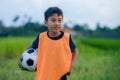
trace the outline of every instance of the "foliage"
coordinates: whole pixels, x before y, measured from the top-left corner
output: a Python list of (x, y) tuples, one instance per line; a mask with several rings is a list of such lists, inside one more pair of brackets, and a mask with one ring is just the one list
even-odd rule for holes
[[(103, 39), (99, 38), (100, 39), (96, 38), (81, 38), (81, 42), (87, 45), (91, 46), (102, 49), (109, 50), (119, 50), (120, 52), (120, 42), (119, 44), (120, 40), (120, 39), (105, 39), (101, 38)], [(108, 42), (109, 42), (109, 43), (108, 44)]]
[(0, 56), (4, 56), (8, 58), (12, 58), (18, 56), (29, 46), (30, 46), (31, 42), (33, 41), (33, 37), (27, 37), (29, 38), (21, 37), (13, 37), (15, 38), (11, 37), (7, 37), (9, 38), (0, 38)]
[(37, 35), (42, 32), (47, 31), (47, 27), (44, 25), (38, 23), (28, 22), (22, 26), (14, 27), (16, 26), (4, 27), (0, 26), (0, 37), (4, 37), (15, 36), (33, 36)]
[[(119, 42), (119, 41), (115, 40), (117, 39), (113, 40), (112, 39), (113, 43), (111, 41), (111, 39), (101, 40), (103, 39), (93, 39), (87, 38), (83, 39), (79, 38), (74, 38), (74, 41), (79, 51), (79, 53), (77, 61), (72, 71), (72, 74), (69, 76), (68, 77), (69, 80), (120, 80), (120, 75), (119, 77), (120, 71), (120, 62), (119, 64), (120, 59), (119, 56), (120, 56), (118, 48), (114, 50), (112, 50), (112, 46), (113, 44), (114, 45), (113, 47), (120, 47)], [(13, 37), (15, 38), (10, 37), (8, 38), (0, 38), (0, 45), (1, 43), (0, 50), (0, 80), (35, 80), (35, 73), (33, 72), (29, 72), (20, 70), (18, 66), (18, 60), (22, 53), (26, 48), (33, 41), (35, 37), (26, 37), (28, 38), (22, 37)], [(103, 45), (109, 45), (104, 47), (102, 49), (98, 46)], [(91, 45), (93, 44), (94, 41), (95, 46)], [(85, 42), (90, 41), (87, 43)], [(115, 44), (114, 41), (115, 41), (116, 41)], [(112, 45), (111, 44), (110, 46), (110, 42)]]
[(96, 38), (94, 37), (99, 38), (120, 38), (120, 34), (119, 36), (120, 32), (120, 26), (118, 26), (114, 29), (111, 29), (107, 26), (100, 26), (100, 25), (98, 22), (96, 25), (96, 29), (94, 30), (89, 29), (89, 28), (87, 24), (85, 25), (80, 25), (76, 24), (73, 26), (73, 30), (74, 30), (79, 34), (83, 35), (85, 37), (93, 37)]
[[(27, 19), (29, 20), (25, 23), (19, 26), (9, 26), (7, 27), (3, 25), (2, 21), (0, 21), (0, 37), (4, 37), (15, 36), (34, 36), (40, 33), (48, 30), (48, 29), (45, 25), (41, 24), (40, 24), (37, 22), (31, 22), (31, 20)], [(98, 22), (96, 25), (96, 29), (94, 30), (89, 29), (89, 26), (86, 24), (83, 25), (75, 24), (72, 26), (71, 26), (74, 31), (77, 32), (78, 36), (79, 34), (85, 37), (92, 37), (107, 38), (120, 38), (120, 26), (118, 26), (115, 28), (114, 29), (110, 29), (109, 26), (100, 26), (100, 25)], [(14, 22), (16, 22), (19, 18), (19, 16), (16, 16), (13, 21)], [(63, 26), (65, 27), (68, 25), (66, 24)]]

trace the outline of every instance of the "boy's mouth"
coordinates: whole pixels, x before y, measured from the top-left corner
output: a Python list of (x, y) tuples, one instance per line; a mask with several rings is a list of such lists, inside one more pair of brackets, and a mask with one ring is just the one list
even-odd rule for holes
[(60, 28), (58, 27), (53, 27), (54, 30), (58, 30)]

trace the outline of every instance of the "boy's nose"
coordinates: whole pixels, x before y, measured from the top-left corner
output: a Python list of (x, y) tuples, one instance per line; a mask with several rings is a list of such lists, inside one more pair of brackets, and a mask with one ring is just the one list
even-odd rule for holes
[(56, 22), (57, 26), (59, 23), (57, 20)]

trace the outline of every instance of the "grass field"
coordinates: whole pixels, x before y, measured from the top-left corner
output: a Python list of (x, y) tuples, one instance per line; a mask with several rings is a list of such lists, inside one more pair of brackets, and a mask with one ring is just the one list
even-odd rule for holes
[[(72, 71), (72, 74), (69, 76), (68, 77), (69, 80), (120, 80), (120, 75), (119, 77), (120, 71), (120, 41), (118, 38), (117, 40), (111, 39), (86, 39), (74, 38), (74, 41), (76, 45), (79, 50), (79, 55), (76, 63), (75, 66)], [(0, 38), (0, 80), (35, 80), (35, 72), (29, 72), (20, 70), (18, 66), (18, 59), (24, 50), (31, 44), (34, 39), (34, 37), (24, 38), (17, 37), (13, 38)]]

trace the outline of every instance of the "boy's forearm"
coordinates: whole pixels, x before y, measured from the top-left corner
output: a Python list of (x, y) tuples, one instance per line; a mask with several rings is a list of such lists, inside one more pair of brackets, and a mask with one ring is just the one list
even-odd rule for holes
[(73, 53), (72, 51), (72, 58), (70, 68), (69, 72), (66, 74), (69, 75), (71, 74), (71, 71), (74, 65), (78, 55), (78, 51), (77, 47)]
[(78, 51), (77, 47), (73, 53), (72, 51), (72, 58), (70, 68), (69, 72), (66, 74), (69, 75), (71, 74), (71, 71), (74, 65), (78, 55)]
[(77, 58), (78, 54), (78, 49), (76, 48), (74, 52), (73, 51), (72, 56), (71, 67), (73, 67)]

